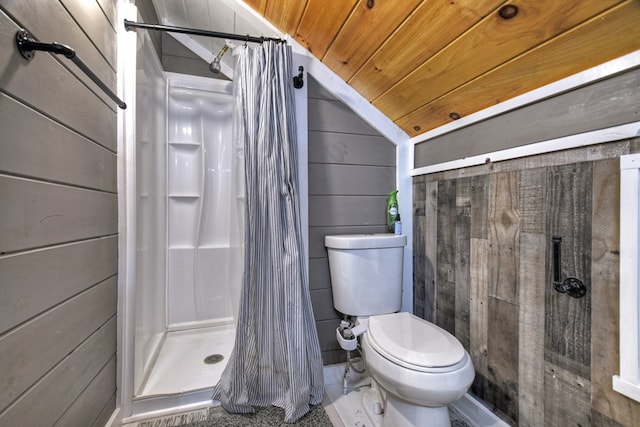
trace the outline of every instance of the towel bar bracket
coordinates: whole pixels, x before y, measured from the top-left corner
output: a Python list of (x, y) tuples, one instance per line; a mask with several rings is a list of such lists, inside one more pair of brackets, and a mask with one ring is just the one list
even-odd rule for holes
[(28, 31), (22, 29), (17, 31), (15, 38), (17, 47), (22, 57), (29, 61), (33, 59), (35, 55), (35, 51), (44, 51), (53, 53), (58, 55), (62, 55), (69, 59), (79, 68), (122, 109), (126, 109), (126, 103), (119, 99), (103, 81), (77, 56), (75, 50), (66, 45), (54, 42), (52, 43), (43, 43), (34, 39)]
[(42, 43), (34, 40), (28, 32), (24, 30), (19, 30), (16, 34), (16, 44), (22, 56), (28, 60), (32, 60), (35, 55), (35, 51), (46, 51), (62, 55), (72, 60), (76, 55), (75, 51), (68, 46), (58, 43)]

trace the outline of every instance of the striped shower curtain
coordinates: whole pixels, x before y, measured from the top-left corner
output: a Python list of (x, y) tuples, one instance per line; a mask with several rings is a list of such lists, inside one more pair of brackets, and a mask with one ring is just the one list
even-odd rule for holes
[(244, 273), (234, 349), (213, 395), (227, 411), (237, 413), (253, 413), (255, 406), (275, 406), (285, 409), (285, 422), (294, 422), (322, 401), (324, 387), (320, 349), (311, 306), (302, 238), (299, 205), (296, 133), (291, 65), (291, 47), (273, 42), (266, 42), (257, 48), (237, 47), (234, 80), (234, 130), (243, 150), (245, 173), (245, 196)]

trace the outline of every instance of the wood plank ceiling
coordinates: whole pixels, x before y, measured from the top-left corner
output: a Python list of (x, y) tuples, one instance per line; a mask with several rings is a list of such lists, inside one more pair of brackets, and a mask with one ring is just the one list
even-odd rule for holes
[(414, 136), (583, 70), (640, 49), (640, 0), (312, 0), (243, 0), (282, 32), (289, 34), (410, 135)]

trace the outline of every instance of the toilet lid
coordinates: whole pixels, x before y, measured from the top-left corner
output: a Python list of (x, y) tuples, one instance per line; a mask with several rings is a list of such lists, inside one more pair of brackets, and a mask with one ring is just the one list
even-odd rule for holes
[(373, 316), (369, 318), (368, 338), (373, 348), (387, 358), (402, 366), (417, 370), (425, 370), (448, 367), (457, 364), (463, 360), (466, 354), (462, 345), (455, 337), (445, 330), (407, 312)]

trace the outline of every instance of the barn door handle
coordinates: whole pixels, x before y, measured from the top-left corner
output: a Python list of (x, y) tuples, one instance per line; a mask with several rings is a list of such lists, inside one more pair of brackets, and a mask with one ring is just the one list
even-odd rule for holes
[(553, 250), (553, 284), (554, 288), (557, 292), (564, 293), (574, 298), (580, 298), (586, 295), (586, 287), (580, 279), (573, 277), (568, 277), (563, 281), (561, 278), (561, 237), (552, 236)]

